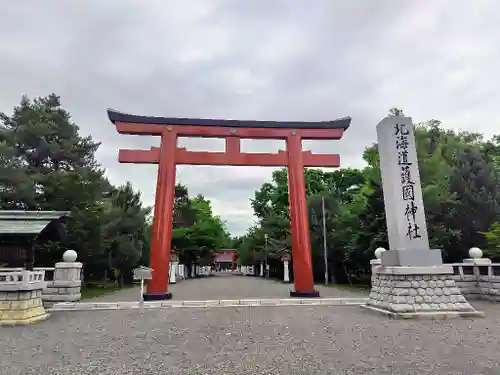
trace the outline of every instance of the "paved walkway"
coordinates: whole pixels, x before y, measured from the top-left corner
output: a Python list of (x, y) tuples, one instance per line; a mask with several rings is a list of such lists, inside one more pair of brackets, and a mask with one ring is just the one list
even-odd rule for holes
[(500, 309), (493, 304), (479, 303), (475, 306), (487, 313), (485, 319), (442, 321), (400, 321), (388, 320), (357, 307), (263, 307), (247, 308), (163, 309), (145, 310), (143, 316), (136, 310), (72, 312), (56, 312), (47, 321), (27, 327), (0, 328), (0, 375), (73, 375), (182, 374), (239, 375), (285, 374), (291, 375), (348, 374), (371, 375), (424, 375), (472, 374), (495, 375), (500, 374)]
[[(403, 374), (408, 375), (488, 374), (495, 375), (500, 374), (500, 305), (474, 301), (474, 306), (487, 314), (484, 319), (461, 319), (446, 321), (405, 321), (391, 320), (355, 306), (306, 306), (152, 309), (139, 310), (77, 311), (54, 312), (49, 320), (27, 327), (0, 328), (0, 375), (71, 375), (182, 374), (239, 375), (285, 374), (292, 375), (346, 374), (373, 375)], [(273, 281), (249, 277), (216, 276), (209, 278), (183, 281), (171, 287), (175, 298), (188, 300), (269, 297), (287, 297), (290, 286)], [(102, 297), (95, 300), (135, 300), (139, 293), (137, 288)], [(317, 287), (325, 297), (356, 297), (360, 294), (333, 288)]]
[[(293, 285), (281, 283), (275, 280), (269, 280), (261, 278), (245, 276), (235, 276), (223, 274), (210, 277), (184, 280), (169, 286), (169, 290), (173, 295), (173, 299), (178, 300), (209, 300), (232, 299), (271, 298), (289, 298), (289, 292)], [(140, 288), (132, 288), (111, 294), (92, 299), (92, 302), (137, 301), (140, 296)], [(320, 292), (321, 297), (358, 297), (364, 293), (356, 292), (334, 287), (327, 287), (318, 285), (317, 288)]]

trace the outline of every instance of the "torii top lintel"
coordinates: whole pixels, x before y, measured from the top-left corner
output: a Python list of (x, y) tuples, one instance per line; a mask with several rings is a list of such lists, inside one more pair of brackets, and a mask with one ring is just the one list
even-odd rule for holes
[(120, 134), (137, 135), (160, 135), (166, 131), (174, 131), (179, 135), (199, 137), (224, 137), (237, 136), (241, 138), (272, 138), (277, 139), (286, 138), (292, 131), (296, 131), (301, 139), (340, 139), (350, 124), (352, 118), (348, 117), (330, 121), (308, 122), (286, 121), (229, 120), (217, 119), (177, 118), (143, 116), (128, 114), (109, 109), (107, 113), (110, 121), (115, 125), (117, 130)]

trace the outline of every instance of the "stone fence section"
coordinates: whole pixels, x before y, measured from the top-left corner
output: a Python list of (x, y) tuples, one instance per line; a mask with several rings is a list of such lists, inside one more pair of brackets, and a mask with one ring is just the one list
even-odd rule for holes
[(0, 272), (0, 325), (7, 325), (28, 324), (46, 319), (49, 315), (44, 308), (42, 300), (42, 291), (45, 286), (44, 276), (44, 271), (33, 271), (21, 270), (23, 271), (4, 272)]
[(476, 299), (500, 302), (500, 263), (480, 264), (456, 263), (458, 264), (452, 264), (454, 271), (453, 278), (457, 286), (461, 291), (463, 295), (470, 299)]
[[(469, 251), (470, 258), (464, 259), (462, 263), (451, 263), (446, 265), (453, 267), (453, 274), (448, 278), (454, 281), (455, 286), (466, 299), (477, 300), (485, 300), (495, 302), (500, 302), (500, 263), (492, 263), (490, 259), (482, 258), (483, 252), (478, 248), (471, 248)], [(371, 260), (372, 274), (380, 264), (380, 258), (381, 254), (386, 249), (380, 248), (375, 251), (376, 259)]]
[(483, 252), (478, 248), (471, 248), (469, 251), (470, 258), (464, 259), (463, 263), (455, 263), (450, 265), (453, 266), (453, 273), (452, 277), (456, 285), (464, 296), (469, 299), (477, 299), (493, 301), (500, 301), (500, 264), (496, 263), (492, 263), (490, 259), (482, 258)]
[(184, 264), (180, 264), (171, 262), (169, 272), (169, 284), (174, 284), (180, 281), (190, 278), (202, 277), (207, 276), (214, 276), (214, 269), (210, 266), (202, 266), (192, 263), (191, 266), (191, 273), (188, 266)]
[(241, 268), (241, 274), (245, 276), (256, 276), (255, 267), (254, 265), (242, 265)]
[[(63, 261), (56, 263), (55, 267), (42, 267), (34, 268), (33, 272), (38, 275), (43, 275), (43, 288), (41, 291), (41, 297), (46, 304), (50, 304), (54, 302), (73, 302), (81, 300), (82, 272), (82, 263), (76, 262), (77, 256), (76, 252), (72, 250), (67, 250), (63, 255)], [(0, 273), (11, 274), (17, 274), (26, 270), (22, 268), (0, 268)]]

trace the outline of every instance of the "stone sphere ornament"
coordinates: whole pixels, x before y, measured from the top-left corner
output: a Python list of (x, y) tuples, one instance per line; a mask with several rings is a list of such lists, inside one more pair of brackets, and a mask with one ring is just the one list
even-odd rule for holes
[(474, 259), (478, 259), (482, 257), (483, 255), (483, 253), (481, 249), (477, 247), (472, 247), (471, 249), (470, 247), (469, 254), (470, 258)]
[(381, 260), (382, 254), (387, 250), (381, 247), (380, 247), (376, 249), (374, 253), (376, 258)]
[(77, 252), (73, 250), (66, 250), (63, 254), (63, 261), (66, 262), (71, 263), (76, 261), (77, 259)]

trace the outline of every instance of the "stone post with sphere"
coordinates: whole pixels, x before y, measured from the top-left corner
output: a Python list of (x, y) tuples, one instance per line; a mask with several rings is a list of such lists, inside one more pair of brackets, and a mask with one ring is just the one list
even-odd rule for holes
[(375, 257), (375, 259), (372, 259), (370, 262), (372, 275), (376, 274), (375, 273), (375, 269), (376, 267), (381, 265), (381, 260), (382, 254), (387, 250), (384, 248), (380, 247), (376, 249), (374, 253)]
[(43, 293), (43, 297), (45, 301), (56, 302), (68, 302), (79, 301), (81, 298), (81, 291), (82, 281), (81, 279), (82, 263), (77, 261), (77, 253), (73, 250), (68, 250), (64, 252), (62, 261), (55, 264), (54, 276), (53, 281), (47, 282), (47, 286)]

